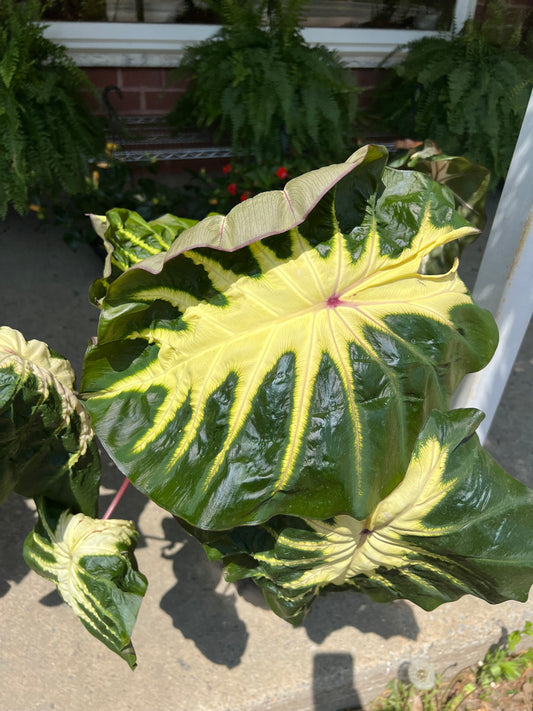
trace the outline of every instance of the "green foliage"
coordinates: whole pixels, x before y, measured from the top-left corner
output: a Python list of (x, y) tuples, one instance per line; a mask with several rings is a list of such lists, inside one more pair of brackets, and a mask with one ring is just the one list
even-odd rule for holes
[(305, 3), (301, 0), (278, 0), (274, 3), (263, 0), (222, 0), (217, 5), (222, 21), (222, 28), (214, 37), (187, 49), (175, 76), (190, 79), (190, 83), (168, 120), (178, 127), (191, 126), (211, 129), (217, 142), (229, 136), (234, 154), (245, 162), (255, 159), (265, 162), (275, 170), (289, 155), (306, 156), (307, 168), (342, 158), (355, 115), (356, 101), (356, 87), (352, 75), (335, 54), (322, 45), (310, 46), (304, 41), (299, 29), (299, 19)]
[[(122, 208), (91, 219), (109, 254), (104, 277), (93, 288), (93, 299), (101, 309), (97, 335), (85, 357), (81, 402), (74, 396), (72, 370), (41, 343), (27, 342), (13, 329), (0, 330), (0, 389), (3, 399), (0, 438), (9, 444), (8, 461), (0, 461), (0, 493), (15, 491), (36, 497), (40, 522), (25, 544), (25, 557), (35, 570), (53, 582), (90, 631), (134, 666), (131, 632), (146, 582), (137, 572), (132, 553), (137, 536), (131, 523), (95, 519), (95, 477), (73, 469), (93, 442), (92, 426), (115, 462), (132, 483), (180, 521), (203, 545), (210, 559), (222, 560), (227, 581), (252, 578), (275, 613), (294, 624), (299, 624), (317, 596), (337, 589), (364, 592), (377, 602), (408, 598), (427, 610), (469, 593), (493, 603), (509, 599), (526, 600), (533, 578), (531, 550), (533, 491), (509, 476), (483, 449), (474, 431), (484, 415), (476, 410), (449, 410), (451, 396), (464, 375), (486, 366), (496, 348), (497, 330), (492, 316), (474, 303), (455, 267), (437, 276), (421, 274), (419, 265), (434, 249), (469, 234), (473, 229), (455, 210), (451, 191), (417, 171), (391, 169), (382, 146), (365, 146), (343, 163), (328, 165), (287, 181), (282, 189), (259, 194), (236, 205), (227, 215), (212, 214), (199, 222), (167, 215), (151, 221)], [(41, 478), (40, 465), (63, 438), (71, 446), (55, 480), (49, 466)], [(510, 673), (497, 657), (501, 674)], [(18, 478), (23, 463), (24, 489)]]
[(112, 152), (113, 147), (109, 145), (109, 154), (103, 160), (91, 162), (90, 177), (86, 180), (83, 191), (69, 196), (61, 195), (58, 199), (48, 195), (43, 205), (36, 205), (39, 219), (55, 224), (62, 228), (65, 241), (74, 248), (82, 242), (97, 245), (99, 241), (86, 215), (91, 214), (104, 214), (117, 205), (135, 211), (147, 220), (152, 220), (167, 212), (179, 213), (186, 212), (194, 218), (204, 218), (210, 209), (207, 195), (199, 196), (193, 205), (191, 201), (192, 185), (187, 189), (167, 185), (157, 178), (158, 163), (151, 161), (137, 167), (145, 168), (152, 176), (135, 177), (128, 163), (113, 157)]
[(513, 28), (514, 36), (497, 37), (494, 31), (495, 22), (490, 19), (481, 25), (469, 21), (459, 34), (450, 37), (426, 37), (409, 44), (407, 56), (397, 65), (391, 68), (377, 95), (376, 112), (390, 130), (416, 138), (433, 140), (442, 150), (451, 155), (460, 155), (487, 167), (491, 173), (491, 186), (505, 177), (514, 149), (533, 83), (533, 62), (522, 54), (518, 46), (520, 32)]
[(477, 683), (485, 687), (493, 683), (498, 683), (505, 680), (511, 680), (519, 678), (528, 669), (533, 669), (533, 647), (519, 654), (515, 654), (515, 649), (524, 637), (533, 637), (533, 624), (527, 620), (523, 629), (514, 631), (509, 635), (507, 640), (489, 649), (479, 669), (477, 676)]
[(134, 667), (137, 660), (130, 639), (147, 581), (138, 571), (133, 553), (138, 537), (134, 524), (126, 521), (96, 519), (101, 474), (99, 454), (88, 414), (74, 391), (74, 375), (70, 363), (38, 340), (26, 341), (20, 332), (8, 327), (0, 327), (0, 503), (4, 503), (12, 492), (35, 499), (39, 519), (35, 528), (28, 536), (24, 546), (24, 557), (31, 568), (57, 585), (59, 593), (89, 631)]
[[(385, 149), (373, 145), (354, 153), (346, 163), (329, 166), (288, 181), (283, 191), (264, 193), (238, 204), (227, 216), (212, 215), (179, 234), (171, 246), (119, 275), (100, 296), (101, 313), (97, 342), (87, 353), (81, 386), (98, 435), (116, 463), (137, 487), (178, 518), (206, 547), (210, 557), (222, 559), (228, 579), (253, 578), (276, 613), (295, 624), (301, 621), (317, 594), (346, 588), (365, 592), (380, 601), (406, 597), (428, 610), (468, 592), (495, 603), (511, 594), (524, 600), (531, 582), (533, 563), (522, 547), (529, 534), (532, 493), (509, 477), (481, 449), (473, 433), (482, 415), (474, 411), (447, 411), (451, 394), (465, 373), (482, 368), (492, 355), (497, 339), (492, 317), (474, 305), (454, 269), (437, 277), (420, 275), (420, 262), (435, 249), (473, 231), (454, 210), (451, 192), (418, 172), (387, 169)], [(125, 211), (113, 210), (106, 216), (106, 240), (154, 244), (162, 226)], [(469, 500), (468, 514), (460, 511), (466, 496)]]
[(25, 212), (36, 195), (64, 190), (68, 193), (83, 191), (89, 171), (89, 162), (102, 152), (105, 144), (103, 127), (90, 110), (82, 92), (91, 88), (85, 76), (66, 55), (65, 50), (44, 38), (43, 29), (39, 24), (40, 8), (38, 0), (3, 0), (0, 9), (0, 218), (4, 218), (10, 204), (19, 212)]
[[(486, 223), (485, 202), (490, 176), (486, 168), (461, 156), (450, 156), (442, 153), (433, 142), (426, 140), (422, 146), (416, 145), (408, 151), (395, 156), (388, 164), (392, 167), (403, 169), (420, 171), (448, 188), (453, 196), (457, 212), (479, 230), (482, 230)], [(460, 257), (464, 248), (479, 236), (475, 233), (438, 247), (425, 258), (421, 266), (421, 272), (428, 274), (444, 273), (451, 268), (456, 258)]]

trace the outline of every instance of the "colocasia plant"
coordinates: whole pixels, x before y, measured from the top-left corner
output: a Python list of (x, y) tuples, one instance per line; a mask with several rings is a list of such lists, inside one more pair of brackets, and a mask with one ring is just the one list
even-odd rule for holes
[[(97, 336), (87, 352), (81, 386), (83, 406), (53, 368), (65, 363), (50, 354), (43, 360), (44, 346), (28, 346), (11, 330), (4, 331), (2, 426), (12, 449), (3, 462), (3, 486), (37, 498), (40, 522), (24, 546), (29, 565), (55, 582), (88, 629), (134, 664), (129, 634), (145, 584), (131, 556), (136, 537), (130, 523), (111, 520), (95, 529), (95, 477), (82, 468), (92, 440), (91, 426), (124, 475), (202, 542), (209, 558), (222, 560), (227, 580), (254, 579), (275, 613), (295, 624), (301, 621), (317, 595), (338, 590), (362, 591), (381, 602), (405, 597), (427, 610), (470, 593), (494, 604), (510, 598), (525, 601), (533, 580), (533, 492), (507, 474), (480, 445), (475, 431), (484, 414), (472, 409), (450, 410), (450, 397), (465, 374), (486, 366), (499, 338), (492, 315), (476, 306), (457, 272), (457, 260), (446, 274), (422, 275), (419, 264), (434, 250), (473, 231), (455, 209), (451, 192), (421, 173), (387, 168), (384, 148), (370, 145), (357, 151), (345, 163), (329, 165), (288, 181), (283, 190), (263, 193), (239, 204), (226, 215), (212, 215), (197, 223), (168, 216), (148, 223), (133, 212), (117, 209), (92, 220), (109, 253), (104, 276), (91, 290), (101, 312)], [(63, 455), (64, 468), (41, 481), (39, 463), (54, 448)], [(77, 563), (67, 575), (63, 565), (66, 544)], [(120, 575), (100, 578), (96, 573), (120, 563)], [(108, 617), (99, 614), (111, 596), (118, 608)], [(24, 433), (26, 446), (15, 448), (15, 431)], [(36, 431), (35, 460), (27, 454)], [(123, 586), (124, 596), (112, 595), (113, 586)], [(29, 418), (40, 426), (24, 427)]]

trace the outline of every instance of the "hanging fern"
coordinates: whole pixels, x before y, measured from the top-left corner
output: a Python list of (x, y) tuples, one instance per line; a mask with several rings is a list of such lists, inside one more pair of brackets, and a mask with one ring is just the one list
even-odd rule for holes
[(301, 13), (305, 3), (301, 0), (240, 0), (222, 0), (216, 4), (223, 26), (216, 35), (202, 43), (188, 48), (176, 73), (177, 77), (190, 79), (189, 86), (168, 119), (178, 128), (193, 127), (212, 129), (216, 141), (230, 140), (234, 154), (275, 164), (281, 162), (287, 154), (298, 155), (306, 154), (309, 167), (343, 158), (348, 137), (355, 117), (357, 88), (352, 74), (342, 63), (336, 54), (323, 46), (310, 46), (304, 40), (299, 29)]
[[(520, 37), (516, 21), (509, 31), (510, 35), (502, 36), (501, 2), (491, 4), (492, 14), (484, 24), (467, 23), (461, 32), (451, 37), (427, 37), (409, 44), (406, 59), (390, 70), (377, 96), (377, 109), (380, 117), (389, 129), (414, 138), (431, 139), (446, 153), (464, 156), (487, 167), (491, 173), (491, 186), (506, 175), (533, 83), (533, 63), (517, 48)], [(496, 36), (494, 28), (499, 17), (500, 31)]]
[(105, 145), (103, 126), (92, 114), (82, 92), (90, 86), (85, 76), (65, 54), (65, 50), (44, 38), (42, 26), (38, 24), (41, 10), (38, 0), (29, 0), (25, 3), (14, 0), (2, 0), (0, 7), (0, 218), (4, 218), (10, 205), (21, 213), (26, 211), (33, 196), (63, 190), (71, 194), (83, 191), (89, 171), (89, 160), (101, 154)]

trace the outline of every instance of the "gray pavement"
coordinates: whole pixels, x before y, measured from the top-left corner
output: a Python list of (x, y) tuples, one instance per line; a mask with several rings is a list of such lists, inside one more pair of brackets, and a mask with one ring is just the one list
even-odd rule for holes
[[(131, 488), (115, 515), (136, 520), (143, 536), (136, 556), (150, 583), (133, 636), (140, 664), (135, 672), (89, 635), (67, 607), (61, 603), (51, 584), (27, 570), (21, 554), (22, 541), (33, 525), (33, 510), (29, 503), (15, 495), (0, 510), (0, 711), (133, 711), (137, 709), (187, 711), (331, 711), (365, 705), (414, 657), (423, 657), (438, 670), (450, 674), (482, 657), (489, 645), (533, 617), (533, 598), (525, 604), (511, 602), (492, 606), (468, 596), (429, 613), (402, 601), (382, 606), (354, 593), (336, 593), (318, 600), (302, 627), (294, 629), (266, 609), (254, 588), (229, 585), (223, 581), (219, 567), (207, 561), (201, 547), (174, 524), (173, 519)], [(20, 329), (27, 338), (39, 338), (70, 359), (79, 374), (87, 339), (96, 331), (97, 312), (86, 300), (87, 287), (102, 269), (98, 258), (83, 244), (76, 253), (63, 243), (60, 232), (49, 227), (37, 229), (34, 217), (11, 217), (0, 226), (0, 323)], [(533, 487), (533, 328), (529, 327), (486, 446), (507, 470)], [(483, 244), (479, 240), (460, 264), (464, 280), (472, 287)], [(104, 499), (109, 499), (121, 480), (119, 473), (106, 461), (103, 485)]]

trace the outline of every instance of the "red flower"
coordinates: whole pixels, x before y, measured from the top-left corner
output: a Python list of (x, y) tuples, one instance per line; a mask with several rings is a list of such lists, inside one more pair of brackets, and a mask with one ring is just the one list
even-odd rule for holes
[(225, 174), (229, 173), (232, 169), (232, 165), (230, 164), (225, 164), (222, 169), (224, 174)]
[(252, 192), (250, 191), (245, 191), (245, 192), (241, 194), (240, 199), (241, 203), (242, 202), (244, 201), (252, 196)]
[(227, 190), (229, 194), (233, 196), (236, 195), (237, 191), (237, 188), (236, 183), (232, 183), (227, 186)]
[(288, 172), (286, 168), (282, 166), (276, 171), (276, 175), (280, 180), (284, 180), (288, 176)]

